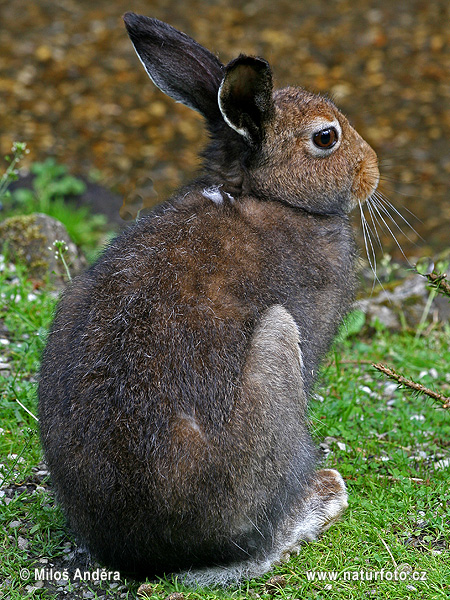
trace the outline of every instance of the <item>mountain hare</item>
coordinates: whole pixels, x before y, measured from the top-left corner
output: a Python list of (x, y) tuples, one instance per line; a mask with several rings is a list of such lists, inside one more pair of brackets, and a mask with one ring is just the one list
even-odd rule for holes
[(131, 41), (149, 76), (163, 92), (203, 114), (211, 136), (201, 176), (117, 237), (89, 270), (68, 286), (59, 304), (42, 361), (39, 389), (41, 437), (54, 488), (70, 525), (81, 542), (105, 565), (144, 577), (178, 572), (187, 583), (223, 584), (264, 574), (273, 564), (298, 550), (303, 540), (313, 540), (344, 512), (348, 502), (345, 485), (337, 470), (316, 470), (316, 452), (308, 432), (307, 403), (320, 363), (353, 299), (355, 252), (348, 212), (375, 192), (379, 178), (376, 155), (329, 99), (292, 87), (273, 92), (271, 69), (264, 59), (241, 55), (224, 67), (215, 56), (186, 35), (159, 21), (127, 12), (124, 18)]

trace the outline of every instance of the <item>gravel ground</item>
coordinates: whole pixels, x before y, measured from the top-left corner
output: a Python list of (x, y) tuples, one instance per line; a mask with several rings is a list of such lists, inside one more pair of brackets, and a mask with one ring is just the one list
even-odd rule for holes
[[(198, 164), (197, 155), (205, 140), (200, 117), (193, 112), (167, 98), (152, 85), (135, 56), (120, 17), (127, 10), (158, 17), (183, 30), (228, 61), (240, 51), (265, 56), (272, 64), (278, 85), (297, 84), (319, 92), (329, 93), (378, 153), (385, 177), (381, 186), (396, 206), (404, 205), (423, 221), (411, 220), (425, 240), (410, 232), (410, 240), (399, 236), (406, 253), (423, 254), (449, 245), (450, 203), (450, 81), (450, 3), (446, 0), (406, 0), (398, 4), (389, 0), (318, 0), (310, 2), (255, 0), (189, 0), (188, 4), (172, 0), (98, 0), (94, 3), (86, 0), (13, 0), (0, 0), (0, 154), (7, 154), (14, 139), (27, 141), (31, 149), (30, 161), (54, 155), (80, 175), (100, 170), (105, 185), (131, 197), (134, 188), (143, 189), (157, 203), (194, 172)], [(395, 252), (396, 245), (388, 236), (383, 239), (384, 248)]]

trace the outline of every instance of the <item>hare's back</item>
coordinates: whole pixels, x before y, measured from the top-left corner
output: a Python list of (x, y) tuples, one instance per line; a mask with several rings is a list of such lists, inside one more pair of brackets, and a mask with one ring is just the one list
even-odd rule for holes
[(198, 193), (191, 193), (187, 198), (164, 205), (151, 215), (139, 221), (115, 240), (93, 267), (70, 287), (60, 305), (46, 352), (53, 360), (44, 360), (44, 367), (50, 363), (65, 383), (64, 394), (90, 411), (98, 402), (121, 406), (140, 406), (149, 413), (170, 414), (193, 408), (213, 423), (226, 421), (241, 374), (252, 332), (265, 309), (281, 302), (295, 315), (303, 339), (305, 359), (310, 372), (315, 368), (321, 348), (325, 343), (319, 331), (327, 323), (322, 299), (319, 312), (313, 309), (324, 295), (342, 294), (343, 285), (336, 278), (346, 272), (345, 265), (351, 253), (345, 246), (345, 228), (331, 220), (321, 223), (298, 210), (275, 203), (246, 199), (216, 203)]

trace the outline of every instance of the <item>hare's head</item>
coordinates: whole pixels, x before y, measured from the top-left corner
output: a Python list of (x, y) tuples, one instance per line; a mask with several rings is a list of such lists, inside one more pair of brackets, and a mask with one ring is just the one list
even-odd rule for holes
[(330, 100), (298, 88), (286, 88), (273, 92), (271, 68), (264, 59), (241, 55), (225, 66), (211, 53), (184, 34), (157, 20), (128, 13), (124, 17), (127, 29), (135, 49), (149, 76), (160, 89), (176, 100), (198, 111), (205, 117), (212, 137), (205, 168), (228, 193), (251, 193), (262, 199), (277, 200), (313, 213), (328, 214), (346, 213), (367, 199), (376, 189), (379, 177), (376, 154), (358, 134)]

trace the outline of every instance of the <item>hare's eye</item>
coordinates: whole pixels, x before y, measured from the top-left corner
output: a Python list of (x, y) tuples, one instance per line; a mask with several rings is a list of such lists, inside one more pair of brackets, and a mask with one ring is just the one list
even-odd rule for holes
[(331, 149), (337, 143), (338, 139), (338, 132), (334, 127), (330, 127), (322, 130), (313, 134), (313, 142), (318, 148), (323, 149)]

